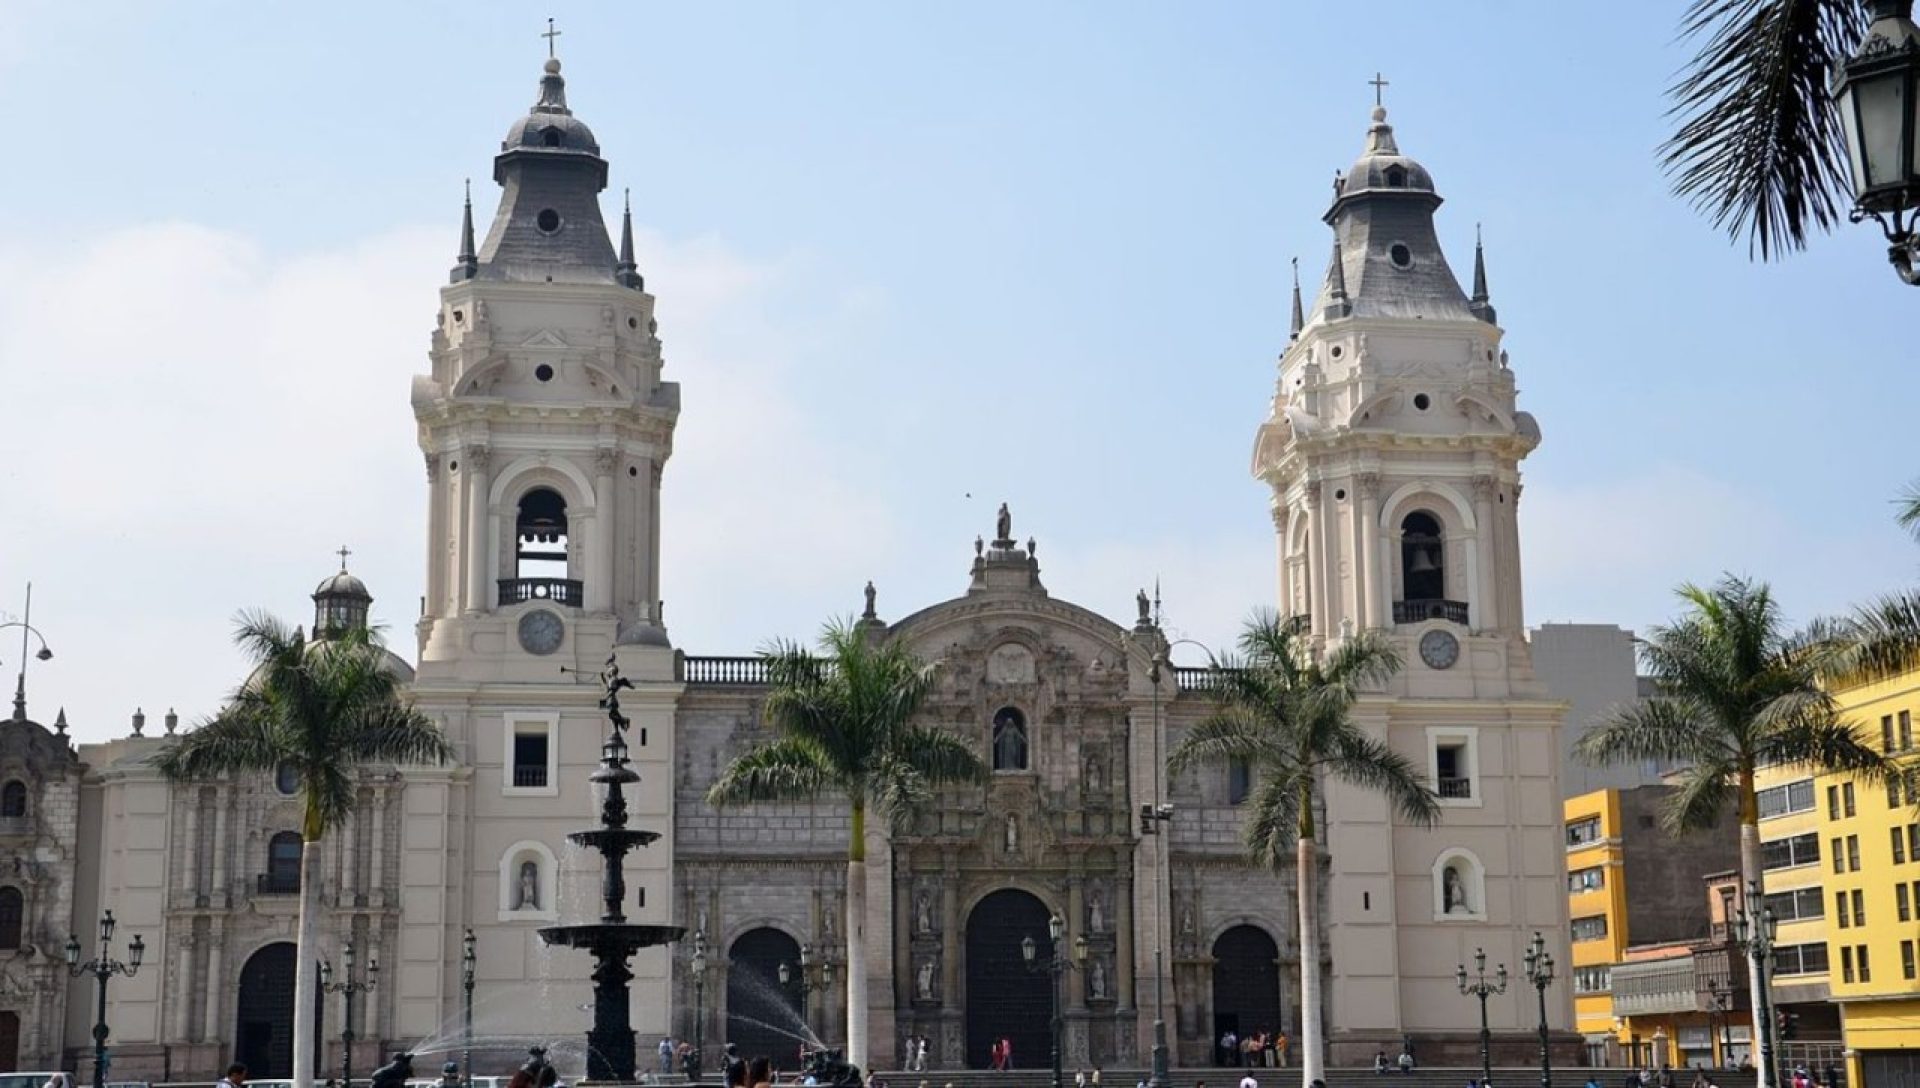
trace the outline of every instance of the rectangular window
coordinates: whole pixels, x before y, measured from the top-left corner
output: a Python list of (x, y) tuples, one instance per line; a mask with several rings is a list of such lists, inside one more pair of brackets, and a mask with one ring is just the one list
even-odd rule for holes
[(1911, 751), (1914, 745), (1910, 711), (1903, 710), (1898, 713), (1898, 731), (1901, 751)]
[(1856, 815), (1855, 787), (1853, 783), (1849, 782), (1842, 785), (1842, 805), (1845, 816), (1850, 818)]
[(516, 788), (534, 788), (547, 786), (547, 756), (548, 738), (544, 732), (536, 733), (515, 732), (513, 754), (512, 785)]
[(1845, 872), (1845, 860), (1842, 845), (1842, 840), (1838, 837), (1834, 837), (1831, 843), (1833, 873), (1839, 874)]
[(1901, 945), (1903, 979), (1914, 980), (1916, 976), (1916, 964), (1915, 945), (1913, 940), (1902, 940)]
[(1901, 803), (1901, 779), (1899, 775), (1889, 775), (1887, 786), (1888, 808), (1897, 809)]
[(1908, 854), (1910, 859), (1920, 860), (1920, 823), (1907, 825), (1908, 847)]
[(1845, 891), (1836, 891), (1834, 895), (1835, 899), (1837, 923), (1838, 928), (1845, 929), (1850, 927), (1847, 895)]
[(1900, 827), (1890, 828), (1890, 838), (1893, 863), (1897, 865), (1905, 863), (1905, 830)]
[(1231, 805), (1243, 804), (1250, 792), (1251, 784), (1251, 767), (1245, 760), (1231, 760), (1228, 765), (1228, 800)]
[(1782, 976), (1826, 973), (1829, 969), (1827, 946), (1824, 942), (1775, 947), (1775, 974)]
[(1600, 837), (1600, 821), (1598, 817), (1590, 817), (1566, 824), (1566, 841), (1568, 846), (1579, 846), (1597, 841)]
[(1864, 893), (1862, 889), (1854, 889), (1851, 893), (1853, 920), (1856, 926), (1864, 926), (1866, 922), (1864, 911)]
[(1840, 803), (1838, 786), (1829, 785), (1827, 789), (1827, 804), (1830, 820), (1836, 820), (1840, 818)]
[(1763, 819), (1812, 810), (1815, 804), (1815, 793), (1813, 779), (1806, 779), (1759, 791), (1757, 795), (1759, 817)]
[(1590, 941), (1604, 939), (1607, 935), (1606, 916), (1591, 916), (1573, 919), (1571, 923), (1571, 937), (1574, 942)]
[(1604, 869), (1596, 866), (1571, 871), (1568, 875), (1568, 889), (1570, 893), (1575, 893), (1594, 890), (1604, 887)]
[[(1764, 901), (1764, 908), (1772, 911), (1778, 921), (1783, 922), (1824, 918), (1824, 900), (1820, 889), (1816, 887), (1784, 892), (1766, 894)], [(1726, 916), (1731, 917), (1733, 912), (1730, 906), (1725, 909)]]
[(1476, 807), (1482, 804), (1482, 793), (1477, 784), (1477, 728), (1430, 728), (1426, 730), (1429, 766), (1434, 792), (1443, 804), (1453, 807)]
[(1854, 963), (1853, 950), (1851, 946), (1842, 946), (1841, 953), (1843, 982), (1850, 983), (1854, 982)]
[(509, 796), (554, 796), (558, 794), (557, 764), (559, 714), (529, 711), (511, 711), (504, 715), (504, 731), (502, 765), (502, 793)]
[(1894, 733), (1893, 718), (1891, 714), (1882, 716), (1881, 724), (1884, 753), (1891, 753), (1895, 750), (1894, 743)]
[(1869, 947), (1863, 944), (1856, 946), (1856, 958), (1860, 983), (1867, 983), (1871, 981), (1871, 976), (1869, 954)]
[(1857, 835), (1847, 835), (1848, 871), (1853, 872), (1858, 872), (1860, 868), (1860, 859), (1859, 840)]
[(1908, 884), (1896, 884), (1896, 897), (1897, 917), (1899, 922), (1907, 922), (1911, 920), (1911, 907), (1909, 889)]
[(1604, 993), (1610, 991), (1610, 966), (1575, 967), (1574, 976), (1574, 993), (1579, 994)]
[[(1764, 842), (1762, 846), (1762, 868), (1769, 870), (1816, 864), (1820, 861), (1818, 834), (1810, 832), (1798, 836)], [(1841, 841), (1836, 838), (1832, 841), (1837, 855)]]

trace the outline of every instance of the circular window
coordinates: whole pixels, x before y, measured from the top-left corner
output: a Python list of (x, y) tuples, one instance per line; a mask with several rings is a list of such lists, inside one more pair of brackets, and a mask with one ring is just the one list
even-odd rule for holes
[(1338, 344), (1331, 346), (1330, 353), (1331, 357), (1337, 359), (1342, 357), (1343, 353), (1343, 348)]
[(449, 467), (450, 471), (458, 471), (459, 467), (459, 463), (456, 459), (450, 462)]
[(536, 226), (541, 232), (549, 234), (555, 233), (560, 229), (562, 221), (558, 212), (553, 209), (549, 208), (540, 211), (536, 217)]
[(275, 786), (279, 793), (290, 796), (298, 792), (300, 785), (300, 777), (299, 770), (293, 763), (281, 763), (277, 768), (275, 774)]
[(1395, 243), (1389, 247), (1388, 254), (1391, 262), (1396, 268), (1407, 269), (1412, 266), (1412, 255), (1408, 246), (1403, 243)]
[(1413, 401), (1415, 408), (1420, 411), (1426, 411), (1430, 406), (1430, 397), (1426, 394), (1422, 393), (1414, 396)]
[(464, 312), (461, 310), (455, 310), (453, 314), (456, 324), (462, 323), (464, 320)]
[(638, 325), (637, 318), (629, 317), (627, 323), (630, 329), (637, 329)]
[(534, 373), (537, 380), (544, 383), (550, 381), (554, 375), (553, 369), (550, 365), (542, 363), (536, 367)]
[(1335, 493), (1335, 497), (1337, 501), (1344, 501), (1347, 494), (1344, 489), (1337, 489)]
[(629, 477), (637, 477), (638, 474), (636, 466), (629, 466)]

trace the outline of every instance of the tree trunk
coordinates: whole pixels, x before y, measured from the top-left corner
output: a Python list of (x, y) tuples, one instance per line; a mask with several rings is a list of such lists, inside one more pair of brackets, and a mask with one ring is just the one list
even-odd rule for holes
[(846, 976), (848, 1009), (847, 1016), (846, 1060), (866, 1073), (868, 1069), (868, 983), (865, 927), (867, 911), (867, 878), (864, 806), (855, 805), (852, 814), (847, 877), (846, 918), (843, 929), (847, 943)]
[(1296, 861), (1299, 905), (1299, 926), (1301, 957), (1301, 1022), (1299, 1053), (1303, 1088), (1312, 1088), (1316, 1081), (1324, 1079), (1324, 1046), (1322, 1017), (1320, 916), (1317, 888), (1317, 850), (1310, 831), (1298, 840)]
[[(1739, 814), (1740, 864), (1742, 886), (1739, 893), (1741, 906), (1755, 927), (1760, 926), (1764, 907), (1764, 890), (1761, 848), (1758, 827), (1757, 799), (1752, 771), (1739, 773), (1737, 785)], [(1757, 1075), (1757, 1088), (1771, 1088), (1770, 1072), (1761, 1055), (1763, 1032), (1772, 1026), (1763, 1022), (1766, 1004), (1761, 971), (1755, 970), (1752, 957), (1748, 955), (1749, 992), (1752, 1016), (1752, 1034), (1749, 1045)], [(1745, 891), (1749, 884), (1757, 891), (1756, 897), (1749, 901)]]
[(314, 1064), (317, 960), (320, 953), (318, 931), (321, 913), (320, 894), (322, 853), (318, 838), (305, 838), (302, 851), (293, 1026), (293, 1082), (296, 1088), (312, 1088), (315, 1076)]

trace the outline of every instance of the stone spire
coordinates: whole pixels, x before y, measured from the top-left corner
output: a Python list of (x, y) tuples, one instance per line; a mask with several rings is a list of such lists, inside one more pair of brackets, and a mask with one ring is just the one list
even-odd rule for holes
[(25, 670), (23, 668), (17, 681), (16, 690), (13, 702), (13, 720), (17, 722), (24, 722), (28, 720), (24, 681)]
[(634, 290), (644, 290), (644, 279), (638, 274), (634, 250), (630, 194), (630, 189), (622, 192), (624, 200), (619, 261), (616, 267), (616, 282)]
[(607, 183), (608, 168), (591, 129), (568, 108), (560, 61), (551, 58), (544, 64), (537, 101), (508, 131), (494, 165), (494, 179), (504, 190), (493, 223), (478, 247), (475, 279), (543, 283), (614, 283), (618, 259), (597, 198)]
[(1496, 312), (1490, 301), (1485, 267), (1483, 247), (1479, 224), (1476, 224), (1476, 244), (1473, 277), (1473, 288), (1469, 303), (1470, 310), (1479, 318), (1489, 324), (1497, 324)]
[(1293, 277), (1291, 307), (1290, 341), (1298, 338), (1304, 327), (1303, 307), (1298, 270), (1298, 257), (1291, 260)]
[(1352, 309), (1347, 293), (1342, 246), (1336, 233), (1328, 274), (1327, 304), (1324, 308), (1324, 317), (1329, 320), (1349, 316)]
[(452, 283), (473, 279), (478, 270), (478, 260), (473, 223), (470, 178), (466, 182), (459, 252), (456, 265), (450, 278)]

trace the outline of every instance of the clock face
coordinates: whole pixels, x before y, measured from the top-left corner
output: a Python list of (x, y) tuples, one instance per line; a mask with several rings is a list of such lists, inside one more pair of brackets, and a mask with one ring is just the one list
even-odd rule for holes
[(521, 645), (527, 652), (538, 655), (551, 654), (559, 648), (564, 638), (564, 623), (556, 613), (545, 609), (536, 609), (523, 615), (518, 623), (518, 638)]
[(1419, 641), (1419, 653), (1423, 662), (1433, 669), (1448, 669), (1457, 661), (1459, 653), (1459, 643), (1451, 633), (1440, 630), (1430, 630)]

